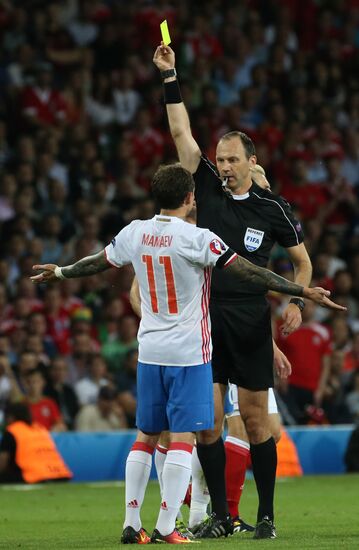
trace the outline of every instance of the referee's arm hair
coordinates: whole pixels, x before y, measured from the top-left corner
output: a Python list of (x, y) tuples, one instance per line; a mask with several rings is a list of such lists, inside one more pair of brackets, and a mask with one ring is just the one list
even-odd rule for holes
[(271, 290), (281, 293), (303, 297), (307, 298), (324, 307), (345, 311), (345, 307), (336, 304), (329, 299), (330, 292), (319, 287), (314, 288), (310, 288), (296, 284), (284, 278), (265, 268), (259, 267), (242, 257), (238, 256), (225, 268), (230, 272), (235, 273), (242, 281), (251, 282), (263, 286), (264, 289)]
[[(172, 136), (175, 144), (181, 165), (193, 174), (197, 171), (201, 156), (201, 151), (197, 143), (192, 134), (189, 117), (181, 96), (178, 80), (176, 76), (170, 76), (163, 79), (164, 95), (170, 130)], [(175, 69), (175, 55), (173, 50), (168, 46), (162, 44), (156, 50), (153, 59), (155, 64), (161, 72), (168, 71)]]

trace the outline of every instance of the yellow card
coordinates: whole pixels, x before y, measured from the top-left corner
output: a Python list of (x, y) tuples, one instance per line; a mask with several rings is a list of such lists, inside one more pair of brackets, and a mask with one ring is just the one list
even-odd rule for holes
[(171, 42), (171, 40), (168, 28), (167, 20), (164, 20), (160, 25), (161, 32), (162, 36), (162, 40), (165, 46), (169, 45)]

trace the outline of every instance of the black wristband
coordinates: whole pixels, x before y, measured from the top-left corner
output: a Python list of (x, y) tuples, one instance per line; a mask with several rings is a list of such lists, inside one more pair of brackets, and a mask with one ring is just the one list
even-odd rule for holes
[(303, 311), (305, 307), (305, 303), (303, 299), (299, 298), (291, 298), (289, 303), (291, 303), (295, 304), (299, 308), (301, 312)]
[(168, 82), (164, 82), (163, 84), (164, 94), (164, 100), (165, 104), (177, 104), (182, 102), (183, 101), (181, 95), (181, 93), (178, 81), (176, 80)]

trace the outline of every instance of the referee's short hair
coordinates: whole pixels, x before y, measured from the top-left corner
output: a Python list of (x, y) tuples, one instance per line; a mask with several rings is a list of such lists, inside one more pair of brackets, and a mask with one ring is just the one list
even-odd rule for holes
[(154, 175), (152, 182), (152, 190), (153, 196), (160, 208), (172, 210), (179, 208), (183, 204), (186, 197), (189, 192), (193, 192), (195, 184), (192, 176), (190, 172), (182, 167), (179, 162), (174, 164), (160, 166)]
[(249, 136), (243, 132), (237, 131), (232, 131), (225, 134), (225, 135), (221, 137), (220, 141), (225, 141), (236, 138), (239, 138), (242, 143), (247, 159), (248, 159), (252, 156), (256, 156), (256, 150), (253, 142)]

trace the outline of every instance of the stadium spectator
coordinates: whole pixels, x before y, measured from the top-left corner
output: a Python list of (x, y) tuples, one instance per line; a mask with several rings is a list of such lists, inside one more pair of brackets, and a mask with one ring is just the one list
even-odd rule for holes
[(88, 367), (88, 375), (80, 379), (75, 385), (75, 389), (79, 402), (81, 406), (96, 403), (98, 398), (99, 392), (102, 387), (109, 385), (109, 380), (107, 370), (107, 365), (103, 357), (99, 354), (93, 354), (90, 359)]
[(27, 372), (25, 376), (25, 400), (29, 407), (34, 422), (39, 424), (50, 431), (66, 431), (66, 427), (63, 421), (59, 408), (54, 400), (44, 395), (45, 381), (43, 374), (39, 369), (34, 369)]
[(111, 341), (109, 340), (102, 346), (102, 353), (108, 364), (111, 371), (115, 373), (120, 372), (123, 368), (123, 363), (127, 353), (132, 350), (137, 349), (138, 345), (137, 338), (137, 332), (138, 324), (135, 317), (132, 315), (123, 315), (118, 321), (118, 335), (116, 339)]
[(84, 432), (104, 432), (124, 429), (127, 428), (127, 422), (123, 411), (116, 401), (117, 393), (115, 389), (107, 385), (100, 388), (96, 403), (83, 406), (75, 420), (75, 427), (77, 431)]
[(44, 395), (55, 401), (59, 409), (64, 422), (69, 430), (74, 429), (74, 420), (80, 408), (80, 406), (77, 395), (72, 385), (67, 383), (68, 370), (68, 366), (65, 359), (60, 356), (56, 356), (52, 360), (50, 365), (47, 370), (47, 375), (48, 379), (44, 391)]
[(291, 414), (299, 424), (305, 422), (305, 409), (307, 405), (313, 404), (320, 405), (323, 400), (324, 385), (330, 366), (330, 356), (332, 351), (330, 334), (327, 328), (321, 324), (314, 321), (316, 307), (308, 302), (302, 313), (303, 323), (296, 331), (284, 338), (279, 333), (277, 341), (280, 348), (287, 357), (292, 366), (292, 373), (289, 377), (288, 384), (282, 383), (281, 395), (288, 407)]
[(134, 428), (136, 424), (135, 421), (136, 417), (137, 397), (137, 373), (138, 351), (137, 350), (129, 350), (125, 357), (121, 371), (116, 375), (116, 383), (118, 390), (118, 402), (122, 407), (126, 415), (128, 424), (130, 428)]

